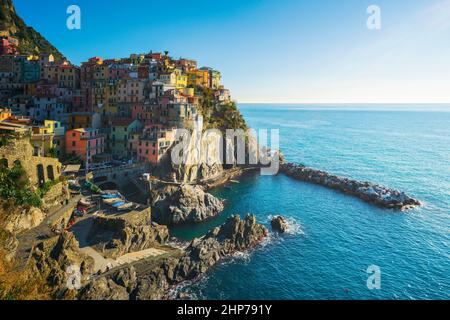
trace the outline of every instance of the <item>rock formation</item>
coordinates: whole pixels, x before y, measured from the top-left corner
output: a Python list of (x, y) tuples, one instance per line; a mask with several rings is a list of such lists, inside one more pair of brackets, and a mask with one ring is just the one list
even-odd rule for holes
[(197, 223), (214, 217), (224, 209), (223, 201), (204, 191), (202, 187), (198, 186), (184, 185), (179, 186), (170, 186), (165, 188), (160, 194), (155, 196), (154, 204), (152, 208), (153, 212), (153, 219), (160, 224), (170, 225), (174, 225), (186, 223)]
[[(151, 211), (148, 209), (140, 212), (132, 212), (122, 216), (116, 217), (99, 216), (94, 219), (94, 223), (89, 240), (95, 248), (105, 256), (114, 259), (128, 253), (144, 250), (154, 246), (164, 244), (169, 238), (169, 231), (167, 227), (153, 223), (151, 223)], [(112, 238), (106, 236), (112, 233)]]
[(284, 233), (288, 231), (288, 226), (287, 222), (284, 217), (280, 216), (276, 216), (278, 217), (273, 218), (271, 222), (272, 229), (275, 231), (282, 233)]
[[(65, 232), (58, 237), (54, 237), (39, 244), (34, 250), (32, 254), (31, 261), (32, 268), (36, 269), (36, 275), (40, 275), (46, 279), (47, 283), (51, 286), (53, 293), (53, 297), (57, 299), (65, 299), (74, 297), (77, 286), (77, 281), (79, 286), (86, 284), (93, 271), (94, 263), (93, 259), (80, 251), (78, 242), (73, 234)], [(70, 280), (73, 275), (75, 283)]]
[(397, 190), (389, 189), (379, 185), (373, 184), (369, 182), (362, 182), (333, 175), (326, 172), (313, 169), (300, 165), (291, 163), (287, 163), (281, 165), (281, 171), (285, 174), (298, 180), (314, 183), (320, 185), (340, 191), (357, 197), (367, 202), (391, 209), (406, 210), (421, 205), (420, 201), (410, 197), (403, 192)]
[(113, 270), (97, 278), (88, 284), (81, 290), (78, 298), (90, 300), (109, 299), (161, 299), (165, 297), (170, 287), (187, 280), (193, 280), (206, 272), (222, 259), (238, 251), (248, 250), (256, 246), (267, 234), (267, 230), (261, 225), (257, 224), (255, 216), (248, 216), (242, 221), (239, 216), (233, 216), (222, 226), (211, 231), (201, 239), (194, 239), (186, 249), (156, 260), (152, 259), (146, 260)]

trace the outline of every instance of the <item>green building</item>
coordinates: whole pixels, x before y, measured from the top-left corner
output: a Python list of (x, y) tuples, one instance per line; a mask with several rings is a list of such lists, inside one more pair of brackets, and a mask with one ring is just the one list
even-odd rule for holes
[(142, 123), (138, 119), (124, 118), (119, 118), (111, 120), (110, 125), (110, 130), (107, 141), (108, 143), (108, 148), (113, 156), (113, 157), (118, 158), (129, 158), (131, 155), (130, 143), (132, 138), (135, 133), (142, 131)]

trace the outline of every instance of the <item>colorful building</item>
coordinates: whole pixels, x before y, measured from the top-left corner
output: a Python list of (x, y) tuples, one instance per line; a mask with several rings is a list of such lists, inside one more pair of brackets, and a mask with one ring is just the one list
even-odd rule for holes
[[(209, 70), (201, 69), (195, 71), (195, 85), (197, 86), (208, 87), (209, 89), (210, 85), (210, 75)], [(192, 80), (192, 75), (191, 78)]]
[[(50, 157), (55, 155), (53, 150), (54, 146), (54, 130), (50, 125), (48, 128), (45, 124), (44, 126), (33, 126), (32, 128), (31, 143), (34, 149), (34, 153), (46, 157)], [(49, 125), (49, 123), (46, 124)]]
[(134, 158), (140, 162), (147, 163), (154, 165), (158, 164), (161, 159), (166, 153), (170, 147), (174, 144), (176, 135), (176, 129), (161, 129), (160, 125), (147, 127), (142, 134), (135, 134), (131, 143), (132, 150)]
[(84, 162), (91, 164), (93, 161), (93, 157), (101, 154), (105, 152), (105, 137), (99, 133), (98, 129), (89, 128), (80, 129), (70, 130), (66, 132), (66, 154), (69, 155), (77, 156)]
[(101, 127), (101, 116), (99, 113), (91, 112), (76, 112), (69, 114), (68, 119), (68, 121), (69, 129), (74, 130), (72, 129), (87, 128), (92, 128), (97, 129)]
[(132, 139), (133, 135), (141, 131), (142, 127), (141, 123), (138, 119), (128, 118), (117, 118), (110, 121), (110, 131), (108, 135), (108, 148), (111, 152), (113, 156), (117, 158), (121, 158), (128, 157), (131, 153), (131, 147), (130, 143)]
[(177, 89), (181, 89), (186, 88), (188, 84), (188, 80), (187, 76), (182, 70), (177, 68), (177, 69), (174, 70), (175, 76), (175, 86)]

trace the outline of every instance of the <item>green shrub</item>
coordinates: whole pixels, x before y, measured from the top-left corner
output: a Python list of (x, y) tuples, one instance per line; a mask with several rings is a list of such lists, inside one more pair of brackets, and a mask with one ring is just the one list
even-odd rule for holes
[(40, 192), (34, 192), (30, 185), (29, 179), (25, 171), (21, 165), (16, 165), (12, 168), (0, 167), (0, 197), (5, 200), (5, 204), (8, 206), (13, 204), (17, 206), (28, 206), (39, 207), (42, 205), (41, 194)]

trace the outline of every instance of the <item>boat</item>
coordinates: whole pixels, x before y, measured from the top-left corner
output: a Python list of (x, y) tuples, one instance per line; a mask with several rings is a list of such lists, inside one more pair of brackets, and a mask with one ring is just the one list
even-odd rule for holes
[(111, 205), (115, 208), (117, 208), (127, 203), (123, 201), (119, 201), (119, 202), (114, 203)]
[(121, 198), (121, 195), (119, 194), (107, 194), (100, 196), (104, 199), (108, 199)]
[(106, 204), (111, 205), (118, 202), (120, 202), (123, 200), (120, 198), (112, 198), (110, 199), (103, 199), (103, 202)]
[(240, 182), (236, 180), (228, 180), (232, 183), (239, 184)]

